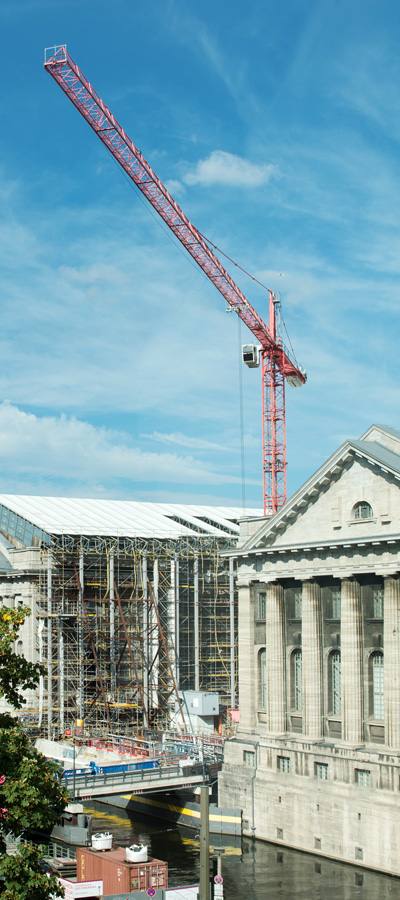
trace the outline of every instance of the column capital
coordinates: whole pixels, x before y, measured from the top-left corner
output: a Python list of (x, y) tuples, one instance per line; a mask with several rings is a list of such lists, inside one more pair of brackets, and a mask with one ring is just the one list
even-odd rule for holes
[(241, 588), (248, 588), (251, 586), (252, 582), (251, 578), (245, 576), (243, 577), (238, 577), (236, 583), (238, 589)]
[(280, 585), (280, 581), (274, 576), (268, 576), (268, 574), (261, 574), (260, 572), (260, 576), (257, 580), (257, 582), (261, 584), (266, 586), (273, 585)]

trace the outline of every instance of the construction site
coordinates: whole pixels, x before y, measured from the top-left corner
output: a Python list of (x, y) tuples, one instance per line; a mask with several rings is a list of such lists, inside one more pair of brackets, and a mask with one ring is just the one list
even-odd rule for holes
[[(76, 728), (111, 732), (177, 726), (193, 728), (193, 720), (201, 720), (202, 729), (220, 727), (226, 711), (237, 706), (237, 602), (235, 590), (235, 558), (224, 556), (237, 542), (243, 509), (183, 506), (125, 501), (64, 500), (55, 498), (2, 496), (0, 527), (4, 565), (1, 593), (5, 604), (28, 604), (34, 615), (22, 626), (21, 652), (47, 666), (37, 696), (31, 697), (26, 717), (39, 731), (51, 738)], [(250, 368), (261, 366), (262, 388), (263, 474), (263, 514), (275, 513), (286, 501), (285, 382), (296, 388), (306, 382), (306, 374), (283, 339), (284, 326), (279, 299), (269, 289), (269, 323), (265, 324), (213, 252), (217, 249), (194, 227), (69, 55), (64, 45), (45, 50), (45, 67), (126, 174), (222, 296), (229, 307), (248, 328), (256, 342), (242, 347), (243, 362)], [(200, 700), (201, 691), (216, 695), (213, 715), (207, 716)], [(190, 712), (185, 706), (185, 691), (198, 694)], [(262, 509), (247, 510), (246, 516), (260, 516)]]
[(185, 691), (218, 693), (220, 718), (214, 716), (209, 726), (213, 728), (226, 718), (226, 710), (237, 706), (237, 602), (234, 561), (222, 555), (235, 544), (241, 510), (116, 501), (93, 501), (3, 495), (0, 499), (1, 559), (0, 595), (4, 606), (28, 605), (33, 612), (21, 631), (21, 652), (30, 659), (43, 662), (47, 672), (36, 693), (32, 692), (24, 716), (25, 723), (49, 738), (59, 737), (71, 728), (94, 733), (129, 733), (131, 729), (183, 727), (193, 727), (182, 706)]

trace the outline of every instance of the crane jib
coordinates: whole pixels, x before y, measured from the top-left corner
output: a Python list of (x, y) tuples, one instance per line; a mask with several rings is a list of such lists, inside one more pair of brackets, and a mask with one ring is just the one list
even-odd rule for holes
[(294, 386), (304, 384), (306, 380), (306, 374), (275, 333), (274, 296), (270, 290), (270, 316), (269, 327), (265, 324), (223, 266), (202, 235), (189, 220), (144, 158), (141, 152), (133, 143), (67, 52), (65, 44), (45, 51), (45, 67), (120, 165), (168, 226), (180, 242), (252, 333), (261, 346), (263, 381), (263, 459), (264, 481), (264, 510), (274, 512), (286, 501), (286, 461), (284, 379)]

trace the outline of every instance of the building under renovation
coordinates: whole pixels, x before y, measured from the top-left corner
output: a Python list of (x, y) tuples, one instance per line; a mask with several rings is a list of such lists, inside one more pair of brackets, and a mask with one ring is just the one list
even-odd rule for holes
[(92, 731), (125, 731), (131, 727), (168, 727), (181, 706), (177, 696), (186, 690), (218, 692), (221, 710), (236, 706), (237, 600), (235, 589), (235, 561), (220, 555), (234, 546), (239, 532), (239, 509), (103, 500), (86, 500), (0, 495), (0, 595), (3, 606), (28, 605), (33, 612), (22, 627), (16, 650), (32, 660), (43, 662), (47, 670), (36, 693), (31, 692), (23, 717), (50, 737), (57, 736), (77, 720)]

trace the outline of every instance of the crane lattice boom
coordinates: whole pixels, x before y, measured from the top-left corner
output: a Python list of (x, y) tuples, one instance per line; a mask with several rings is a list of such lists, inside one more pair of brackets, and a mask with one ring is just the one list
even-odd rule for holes
[(128, 175), (222, 295), (230, 306), (247, 326), (261, 346), (263, 393), (263, 458), (264, 480), (264, 512), (274, 512), (286, 501), (286, 458), (284, 378), (294, 385), (304, 384), (307, 377), (290, 352), (276, 336), (275, 321), (275, 297), (270, 291), (270, 312), (269, 327), (265, 324), (208, 245), (205, 239), (186, 216), (144, 158), (141, 152), (133, 143), (67, 52), (65, 44), (45, 51), (45, 67)]

